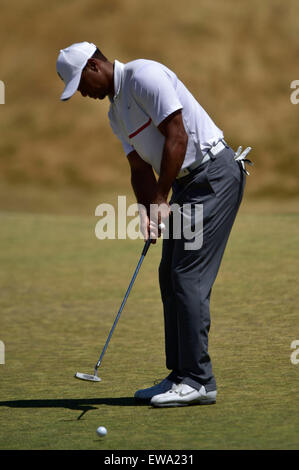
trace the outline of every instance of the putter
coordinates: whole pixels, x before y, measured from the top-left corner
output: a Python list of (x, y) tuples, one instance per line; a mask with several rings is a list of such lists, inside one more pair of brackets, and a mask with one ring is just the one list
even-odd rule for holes
[(100, 382), (101, 378), (97, 375), (99, 367), (101, 363), (109, 343), (114, 330), (119, 319), (130, 292), (142, 263), (152, 241), (150, 237), (145, 244), (139, 261), (133, 276), (126, 293), (122, 303), (109, 334), (99, 359), (95, 366), (94, 370), (94, 374), (87, 374), (78, 372), (75, 374), (75, 378), (87, 381), (96, 382)]

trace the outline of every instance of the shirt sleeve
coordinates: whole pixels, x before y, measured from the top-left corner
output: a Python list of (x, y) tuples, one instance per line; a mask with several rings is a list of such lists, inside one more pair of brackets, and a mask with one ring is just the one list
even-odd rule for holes
[(135, 73), (132, 79), (132, 93), (136, 100), (144, 110), (151, 118), (156, 127), (167, 117), (174, 112), (183, 108), (175, 89), (175, 85), (164, 69), (158, 64), (150, 64)]
[(134, 151), (134, 149), (127, 140), (119, 125), (116, 118), (115, 119), (114, 113), (110, 110), (108, 114), (110, 125), (112, 129), (113, 132), (120, 141), (123, 147), (123, 149), (126, 155), (127, 155), (133, 151)]

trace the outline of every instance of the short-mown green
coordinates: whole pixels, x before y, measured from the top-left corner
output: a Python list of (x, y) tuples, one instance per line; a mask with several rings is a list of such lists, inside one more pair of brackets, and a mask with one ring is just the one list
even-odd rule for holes
[[(0, 251), (1, 320), (0, 338), (5, 344), (5, 364), (0, 366), (0, 449), (298, 449), (298, 382), (299, 366), (291, 363), (291, 341), (299, 339), (298, 318), (298, 257), (299, 213), (243, 211), (241, 206), (213, 291), (211, 306), (210, 350), (219, 391), (217, 405), (164, 409), (154, 409), (147, 405), (137, 405), (132, 398), (136, 389), (146, 387), (165, 377), (163, 319), (157, 273), (162, 242), (150, 248), (105, 355), (99, 373), (103, 381), (98, 384), (79, 381), (72, 377), (76, 371), (91, 373), (105, 342), (144, 245), (142, 240), (98, 240), (95, 236), (96, 217), (9, 213), (1, 212)], [(107, 428), (108, 435), (100, 440), (95, 431), (100, 424)]]

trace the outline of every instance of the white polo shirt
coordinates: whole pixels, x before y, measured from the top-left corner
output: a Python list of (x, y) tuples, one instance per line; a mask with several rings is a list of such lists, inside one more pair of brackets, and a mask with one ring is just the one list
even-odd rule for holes
[(165, 118), (177, 110), (182, 109), (183, 122), (188, 138), (188, 143), (184, 161), (181, 169), (186, 168), (196, 160), (202, 158), (209, 148), (223, 138), (223, 133), (214, 123), (207, 113), (173, 72), (163, 65), (155, 61), (139, 59), (125, 64), (115, 60), (114, 65), (114, 87), (115, 93), (114, 98), (110, 100), (109, 119), (113, 131), (122, 143), (126, 155), (135, 150), (143, 160), (149, 163), (159, 176), (165, 138), (157, 128)]

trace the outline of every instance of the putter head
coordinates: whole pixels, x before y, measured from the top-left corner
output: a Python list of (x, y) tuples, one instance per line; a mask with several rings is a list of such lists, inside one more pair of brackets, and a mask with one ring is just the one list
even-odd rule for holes
[(77, 372), (74, 377), (79, 379), (82, 380), (94, 382), (100, 382), (101, 380), (100, 378), (95, 375), (86, 374), (78, 372)]

